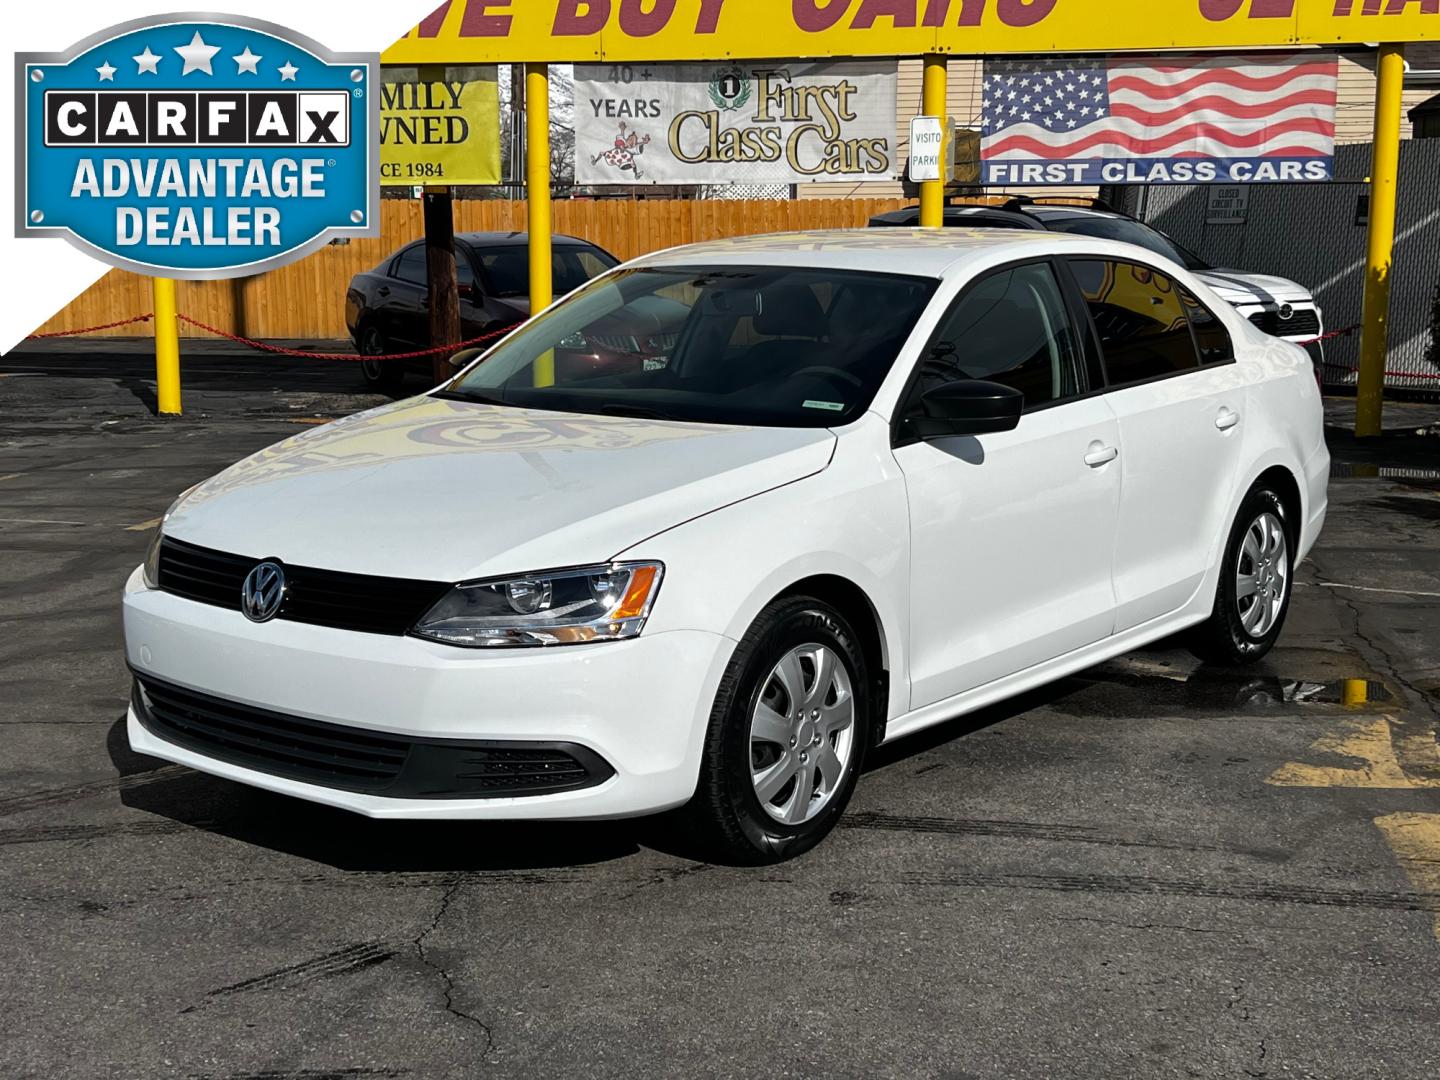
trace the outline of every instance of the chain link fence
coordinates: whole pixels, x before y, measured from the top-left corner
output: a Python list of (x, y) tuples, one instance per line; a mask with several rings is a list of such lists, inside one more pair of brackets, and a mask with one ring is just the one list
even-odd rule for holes
[[(1290, 278), (1313, 290), (1328, 329), (1360, 322), (1365, 272), (1370, 144), (1337, 146), (1336, 179), (1329, 183), (1248, 185), (1248, 205), (1243, 223), (1223, 224), (1209, 221), (1210, 185), (1159, 186), (1126, 195), (1132, 211), (1217, 265)], [(1440, 328), (1436, 328), (1436, 291), (1440, 284), (1440, 139), (1407, 141), (1402, 144), (1388, 342), (1386, 388), (1440, 392)], [(1353, 385), (1359, 358), (1359, 334), (1326, 343), (1325, 381), (1332, 386)]]

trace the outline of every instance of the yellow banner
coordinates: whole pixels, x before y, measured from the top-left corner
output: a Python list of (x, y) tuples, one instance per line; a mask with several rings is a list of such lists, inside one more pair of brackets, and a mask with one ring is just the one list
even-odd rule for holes
[(659, 0), (449, 0), (382, 55), (385, 63), (483, 63), (601, 61), (634, 62), (736, 59), (897, 56), (942, 53), (969, 55), (1017, 53), (1192, 49), (1440, 40), (1440, 0)]
[(497, 74), (494, 66), (382, 66), (381, 133), (381, 185), (486, 185), (499, 183), (501, 168)]

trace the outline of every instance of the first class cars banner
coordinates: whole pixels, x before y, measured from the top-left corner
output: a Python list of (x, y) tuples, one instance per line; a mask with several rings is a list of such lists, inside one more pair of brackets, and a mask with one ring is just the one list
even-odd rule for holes
[(897, 64), (893, 61), (811, 64), (787, 60), (756, 63), (641, 65), (576, 65), (574, 75), (577, 183), (586, 184), (662, 183), (667, 184), (846, 182), (894, 178)]
[(776, 57), (890, 57), (936, 52), (970, 55), (1017, 53), (1234, 48), (1440, 39), (1440, 0), (1138, 0), (449, 0), (383, 54), (385, 63), (588, 62), (645, 62)]

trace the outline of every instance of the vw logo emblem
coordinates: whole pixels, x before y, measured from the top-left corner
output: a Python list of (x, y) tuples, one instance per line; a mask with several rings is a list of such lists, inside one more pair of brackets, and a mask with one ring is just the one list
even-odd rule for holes
[(286, 592), (287, 584), (282, 566), (273, 561), (264, 561), (255, 566), (244, 579), (241, 596), (241, 609), (245, 616), (253, 622), (262, 623), (273, 619), (280, 611)]
[(1293, 317), (1294, 311), (1292, 304), (1286, 303), (1281, 305), (1278, 310), (1278, 316), (1281, 321), (1288, 321)]

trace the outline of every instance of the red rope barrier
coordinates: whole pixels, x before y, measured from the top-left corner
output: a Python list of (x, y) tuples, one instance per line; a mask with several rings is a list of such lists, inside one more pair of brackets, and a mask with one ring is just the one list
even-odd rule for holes
[[(176, 315), (179, 320), (206, 332), (256, 350), (298, 358), (353, 361), (374, 360), (406, 360), (451, 353), (496, 339), (509, 333), (515, 327), (508, 327), (451, 345), (445, 345), (419, 350), (370, 356), (360, 354), (307, 351), (286, 348), (232, 334), (181, 313)], [(131, 318), (79, 329), (26, 335), (31, 339), (46, 339), (85, 335), (99, 331), (151, 320), (154, 313), (145, 313)], [(1361, 328), (1359, 323), (1296, 342), (1302, 345), (1314, 344), (1351, 334)], [(1440, 373), (1405, 372), (1386, 370), (1383, 375), (1395, 378), (1440, 379)], [(1357, 366), (1339, 369), (1350, 373), (1358, 372)], [(1340, 366), (1326, 364), (1330, 369)]]
[(291, 349), (235, 335), (181, 313), (176, 316), (181, 321), (212, 334), (254, 349), (280, 355), (311, 359), (358, 361), (371, 360), (401, 360), (448, 354), (498, 338), (512, 332), (513, 326), (508, 327), (457, 343), (400, 353), (389, 353), (372, 356), (350, 353), (319, 352)]
[(26, 337), (33, 339), (43, 339), (85, 335), (98, 331), (150, 320), (154, 317), (152, 313), (146, 313), (131, 318), (84, 328), (64, 331), (40, 333), (32, 333)]
[(1316, 337), (1299, 341), (1295, 344), (1306, 345), (1318, 343), (1343, 336), (1348, 336), (1356, 330), (1360, 328), (1360, 324), (1354, 324), (1344, 328), (1328, 332)]

